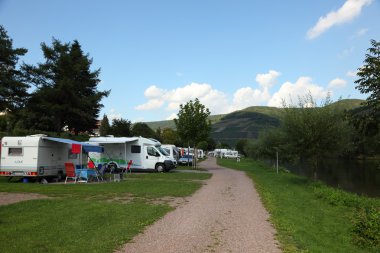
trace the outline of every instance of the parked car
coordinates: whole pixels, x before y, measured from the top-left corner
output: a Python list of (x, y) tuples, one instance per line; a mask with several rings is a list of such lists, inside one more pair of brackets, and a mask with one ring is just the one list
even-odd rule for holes
[(189, 155), (185, 155), (183, 156), (178, 160), (178, 164), (181, 165), (192, 165), (193, 161), (193, 156)]

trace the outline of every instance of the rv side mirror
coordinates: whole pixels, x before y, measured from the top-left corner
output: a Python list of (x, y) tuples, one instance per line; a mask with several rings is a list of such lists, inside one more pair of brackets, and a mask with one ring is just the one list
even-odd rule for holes
[(157, 152), (155, 152), (155, 156), (158, 157), (160, 157), (160, 154)]

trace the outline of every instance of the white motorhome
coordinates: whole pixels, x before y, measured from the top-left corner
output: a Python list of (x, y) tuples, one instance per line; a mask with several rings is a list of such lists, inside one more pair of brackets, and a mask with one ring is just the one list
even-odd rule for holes
[(99, 145), (104, 148), (104, 153), (101, 154), (97, 153), (88, 153), (97, 166), (102, 165), (125, 169), (128, 165), (128, 161), (132, 161), (130, 169), (133, 170), (155, 170), (159, 172), (168, 171), (175, 168), (173, 161), (167, 153), (161, 148), (161, 143), (155, 140), (142, 137), (118, 137), (109, 136), (105, 137), (91, 137), (87, 143), (92, 144)]
[(31, 136), (17, 137), (3, 137), (1, 141), (1, 151), (0, 176), (13, 177), (19, 176), (22, 177), (37, 177), (41, 178), (50, 177), (58, 177), (59, 179), (63, 178), (65, 171), (65, 162), (71, 162), (78, 165), (87, 162), (87, 158), (86, 153), (76, 154), (71, 153), (73, 144), (81, 145), (83, 149), (82, 151), (99, 151), (100, 147), (89, 145), (84, 143), (66, 139), (48, 137), (45, 135), (29, 135)]
[(175, 165), (177, 165), (178, 160), (180, 155), (179, 156), (179, 151), (177, 147), (175, 145), (169, 144), (165, 144), (161, 145), (161, 146), (172, 159)]
[(224, 155), (225, 158), (230, 159), (228, 158), (235, 159), (240, 158), (239, 153), (238, 155), (238, 151), (230, 150), (228, 150)]

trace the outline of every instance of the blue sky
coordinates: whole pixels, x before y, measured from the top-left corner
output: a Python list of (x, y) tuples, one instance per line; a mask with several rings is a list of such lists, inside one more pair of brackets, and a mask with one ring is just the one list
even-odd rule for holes
[(16, 47), (25, 47), (30, 51), (20, 60), (33, 65), (43, 60), (40, 42), (51, 44), (52, 36), (66, 43), (77, 39), (85, 52), (93, 58), (93, 69), (101, 68), (99, 90), (111, 90), (110, 96), (102, 100), (104, 106), (100, 116), (106, 114), (111, 118), (120, 117), (134, 121), (152, 121), (173, 118), (178, 112), (178, 105), (198, 97), (214, 114), (225, 113), (255, 105), (281, 106), (282, 99), (296, 98), (310, 91), (315, 99), (323, 99), (329, 91), (334, 100), (340, 98), (367, 98), (355, 89), (356, 71), (362, 64), (371, 39), (380, 40), (380, 0), (341, 0), (243, 1), (211, 0), (195, 1), (145, 1), (89, 1), (0, 0), (0, 24), (4, 26)]

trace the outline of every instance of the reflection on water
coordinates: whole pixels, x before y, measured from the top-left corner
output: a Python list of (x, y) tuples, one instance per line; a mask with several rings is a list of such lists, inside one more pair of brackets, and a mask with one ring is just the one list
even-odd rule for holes
[[(372, 197), (380, 197), (380, 160), (354, 160), (332, 159), (325, 159), (320, 165), (317, 171), (318, 180), (322, 181), (331, 186), (343, 189), (344, 190), (356, 193), (360, 195), (366, 195)], [(283, 164), (281, 166), (285, 167), (293, 173), (311, 178), (313, 178), (313, 171), (310, 163), (304, 162), (295, 165)]]

